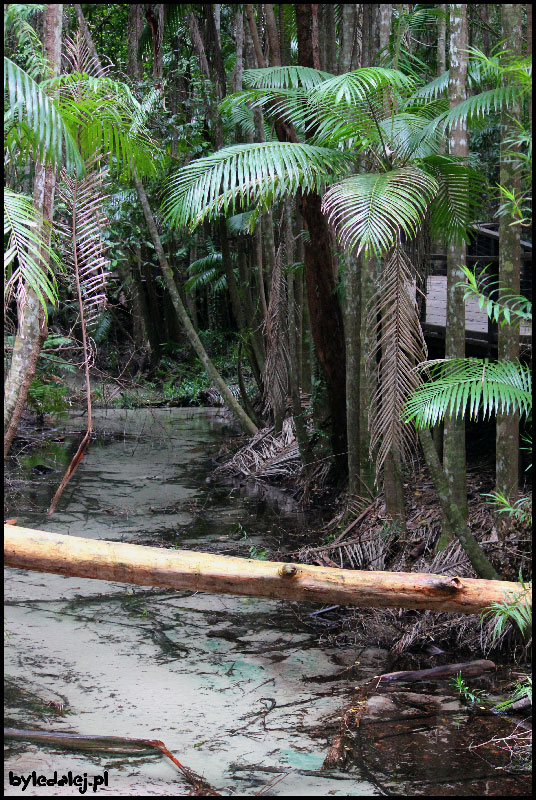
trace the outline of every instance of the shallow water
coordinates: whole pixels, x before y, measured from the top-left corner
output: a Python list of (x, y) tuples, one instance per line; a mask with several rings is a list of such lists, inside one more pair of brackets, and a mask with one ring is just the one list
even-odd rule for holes
[[(346, 663), (352, 664), (355, 653), (320, 647), (313, 627), (302, 624), (291, 606), (276, 601), (146, 589), (111, 583), (8, 569), (6, 585), (6, 673), (9, 677), (7, 725), (162, 740), (179, 759), (223, 793), (250, 794), (282, 774), (286, 776), (268, 793), (276, 795), (375, 795), (373, 784), (350, 775), (319, 773), (329, 745), (325, 719), (338, 712), (349, 691), (348, 682), (340, 678), (319, 687), (306, 678), (336, 675)], [(51, 518), (42, 514), (65, 468), (58, 458), (66, 446), (48, 445), (9, 477), (16, 483), (33, 468), (31, 487), (19, 496), (16, 509), (9, 509), (21, 525), (81, 536), (184, 547), (247, 556), (258, 554), (307, 522), (293, 499), (281, 493), (236, 486), (215, 487), (206, 483), (213, 457), (229, 437), (229, 423), (215, 411), (188, 409), (161, 410), (96, 412), (95, 430), (105, 435), (94, 441)], [(109, 769), (110, 794), (187, 794), (188, 786), (172, 764), (160, 756), (119, 756), (73, 753), (18, 742), (9, 744), (6, 768), (18, 774), (64, 772), (97, 775)], [(360, 656), (364, 674), (376, 670), (384, 655), (373, 648)], [(63, 716), (44, 705), (49, 699), (66, 704)], [(59, 471), (40, 475), (34, 471), (44, 465)], [(67, 426), (72, 431), (84, 423), (71, 417)], [(301, 606), (301, 616), (319, 608)], [(70, 793), (74, 790), (46, 789), (50, 793)], [(8, 794), (23, 793), (6, 786)]]
[[(320, 607), (260, 599), (159, 590), (10, 569), (6, 571), (6, 701), (8, 726), (162, 740), (172, 753), (224, 795), (255, 795), (263, 787), (272, 796), (365, 796), (379, 794), (465, 794), (471, 785), (471, 766), (457, 784), (437, 746), (461, 726), (448, 706), (429, 709), (426, 725), (433, 731), (425, 776), (407, 758), (416, 734), (414, 726), (379, 745), (374, 736), (361, 732), (360, 752), (370, 752), (365, 764), (356, 757), (348, 770), (320, 771), (338, 727), (341, 708), (348, 706), (355, 683), (386, 670), (388, 654), (372, 646), (362, 651), (323, 647), (311, 614)], [(215, 409), (162, 409), (96, 412), (94, 427), (98, 434), (50, 519), (43, 513), (62, 476), (69, 448), (64, 442), (47, 442), (39, 453), (20, 458), (20, 466), (9, 474), (15, 505), (7, 510), (21, 525), (75, 535), (257, 557), (278, 547), (293, 551), (305, 526), (319, 523), (318, 514), (311, 521), (288, 495), (272, 490), (236, 484), (215, 486), (206, 482), (216, 455), (234, 433), (227, 420)], [(169, 761), (161, 756), (78, 753), (20, 742), (8, 742), (6, 772), (27, 775), (33, 770), (50, 778), (54, 771), (91, 776), (109, 772), (109, 786), (98, 790), (113, 795), (186, 795), (190, 787)], [(84, 428), (84, 418), (72, 416), (63, 423), (70, 432)], [(46, 788), (47, 796), (78, 794), (77, 788)], [(467, 756), (476, 778), (482, 779), (481, 760)], [(45, 705), (49, 701), (65, 704), (63, 714)], [(492, 767), (493, 794), (503, 793)], [(9, 797), (24, 793), (6, 782)], [(39, 786), (23, 794), (43, 795)], [(430, 771), (439, 790), (431, 790)], [(521, 794), (507, 783), (508, 793)]]

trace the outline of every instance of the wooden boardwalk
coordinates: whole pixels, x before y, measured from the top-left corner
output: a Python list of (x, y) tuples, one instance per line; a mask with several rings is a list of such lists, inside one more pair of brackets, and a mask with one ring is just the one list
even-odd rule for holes
[[(427, 278), (426, 305), (426, 314), (424, 322), (425, 332), (427, 327), (432, 328), (437, 331), (445, 328), (446, 316), (447, 277), (443, 275), (432, 275)], [(466, 333), (468, 338), (474, 338), (480, 340), (486, 340), (488, 333), (488, 317), (484, 309), (480, 309), (476, 297), (469, 297), (465, 302), (466, 324)], [(531, 339), (532, 329), (530, 325), (522, 325), (520, 333), (523, 341), (528, 343)]]

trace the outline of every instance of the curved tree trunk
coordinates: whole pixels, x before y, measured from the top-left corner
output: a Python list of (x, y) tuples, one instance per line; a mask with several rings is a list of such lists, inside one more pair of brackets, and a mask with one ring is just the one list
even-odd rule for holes
[(229, 409), (234, 415), (244, 431), (249, 435), (254, 435), (258, 429), (234, 397), (211, 361), (197, 333), (194, 328), (181, 300), (174, 278), (172, 270), (166, 258), (144, 187), (138, 177), (134, 174), (134, 181), (150, 234), (154, 245), (165, 282), (177, 316), (185, 331), (189, 341)]
[[(18, 309), (19, 323), (10, 367), (4, 388), (5, 407), (4, 412), (4, 458), (8, 454), (27, 400), (28, 389), (34, 376), (40, 352), (47, 335), (47, 329), (43, 307), (32, 289), (28, 288), (22, 306)], [(46, 4), (43, 25), (44, 55), (49, 64), (53, 76), (58, 76), (60, 69), (63, 4)], [(52, 223), (56, 177), (54, 168), (38, 162), (36, 166), (33, 197), (34, 205), (41, 213), (45, 221)], [(43, 256), (49, 264), (49, 260), (44, 252)], [(44, 234), (50, 236), (50, 229)]]

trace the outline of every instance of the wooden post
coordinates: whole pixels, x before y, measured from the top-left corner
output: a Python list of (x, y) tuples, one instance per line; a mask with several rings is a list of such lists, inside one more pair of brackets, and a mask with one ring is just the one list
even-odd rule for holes
[[(510, 582), (453, 577), (429, 574), (359, 571), (222, 556), (199, 552), (170, 550), (125, 543), (88, 539), (13, 526), (4, 525), (4, 549), (6, 566), (72, 576), (196, 591), (377, 608), (390, 607), (476, 614), (493, 602), (499, 602), (524, 592), (520, 584)], [(527, 602), (531, 603), (531, 594), (527, 593)]]

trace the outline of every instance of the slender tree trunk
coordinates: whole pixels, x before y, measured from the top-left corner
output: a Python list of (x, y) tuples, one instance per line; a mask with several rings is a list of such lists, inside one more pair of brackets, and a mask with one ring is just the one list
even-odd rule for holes
[(323, 4), (319, 6), (319, 35), (320, 65), (321, 69), (330, 73), (335, 74), (337, 65), (336, 52), (336, 44), (337, 40), (336, 33), (335, 8), (334, 4)]
[[(517, 499), (519, 479), (518, 457), (519, 453), (519, 415), (511, 413), (498, 413), (496, 417), (496, 489), (501, 492), (513, 503)], [(510, 215), (506, 214), (499, 218), (499, 274), (500, 296), (520, 293), (521, 254), (521, 228)], [(515, 161), (509, 153), (513, 149), (508, 140), (518, 130), (515, 121), (521, 118), (520, 103), (501, 113), (500, 183), (502, 187), (519, 194), (521, 187), (520, 175), (515, 169)], [(511, 56), (515, 58), (522, 58), (522, 37), (521, 4), (501, 4), (502, 22), (502, 37), (507, 41)], [(519, 327), (506, 324), (498, 328), (498, 357), (500, 361), (515, 361), (519, 356)]]
[(88, 47), (91, 57), (96, 63), (100, 65), (100, 60), (95, 48), (89, 27), (83, 13), (82, 6), (79, 4), (73, 4), (76, 14), (80, 30)]
[(361, 473), (360, 454), (361, 424), (360, 404), (361, 394), (361, 360), (364, 356), (361, 350), (361, 299), (360, 272), (358, 260), (353, 254), (348, 252), (345, 257), (346, 265), (346, 274), (345, 291), (346, 295), (345, 314), (346, 360), (346, 400), (347, 422), (348, 474), (348, 492), (351, 498), (361, 495)]
[[(465, 356), (465, 308), (463, 300), (463, 289), (455, 287), (457, 283), (463, 281), (464, 276), (460, 268), (466, 262), (466, 246), (452, 241), (448, 243), (447, 258), (447, 299), (445, 341), (445, 358), (461, 358)], [(453, 500), (465, 519), (467, 515), (466, 463), (465, 444), (465, 421), (462, 416), (445, 418), (444, 431), (443, 465)], [(450, 61), (449, 102), (451, 107), (466, 99), (467, 61), (467, 4), (450, 4)], [(468, 138), (466, 121), (451, 127), (449, 143), (450, 155), (468, 157)], [(443, 549), (455, 534), (445, 518), (443, 533), (438, 542), (438, 550)]]
[(238, 403), (221, 377), (208, 356), (190, 320), (182, 302), (174, 278), (173, 273), (165, 255), (154, 217), (150, 208), (145, 190), (139, 178), (134, 175), (134, 181), (150, 234), (153, 242), (168, 291), (178, 318), (183, 326), (189, 341), (216, 387), (222, 396), (226, 405), (235, 416), (245, 433), (253, 435), (257, 432), (257, 428)]
[(344, 4), (341, 6), (342, 12), (339, 58), (338, 67), (338, 73), (341, 74), (351, 71), (353, 49), (354, 45), (356, 16), (356, 4)]
[(448, 12), (448, 4), (440, 4), (439, 7), (441, 14), (438, 19), (437, 57), (437, 74), (442, 75), (446, 70), (446, 16)]
[(127, 27), (127, 73), (135, 80), (140, 80), (143, 76), (143, 66), (141, 62), (138, 58), (138, 45), (143, 27), (143, 6), (140, 4), (130, 4), (129, 7)]
[(420, 431), (419, 436), (425, 459), (438, 495), (444, 518), (448, 519), (450, 528), (458, 539), (476, 572), (479, 577), (498, 581), (499, 576), (488, 560), (482, 549), (467, 526), (465, 518), (458, 505), (453, 498), (451, 489), (444, 471), (439, 462), (436, 449), (433, 443), (431, 433), (427, 428)]
[(272, 66), (281, 66), (282, 63), (278, 32), (275, 17), (273, 4), (264, 4), (264, 8), (266, 19), (266, 30), (270, 47), (270, 61)]
[[(29, 387), (34, 376), (40, 352), (47, 335), (47, 329), (43, 308), (35, 293), (30, 287), (26, 287), (26, 296), (18, 310), (19, 322), (9, 371), (4, 388), (4, 457), (7, 456), (17, 430), (22, 413), (25, 407)], [(58, 76), (60, 69), (63, 4), (47, 4), (44, 11), (43, 30), (44, 54), (52, 72), (52, 76)], [(42, 215), (45, 222), (52, 223), (56, 177), (54, 168), (38, 162), (35, 169), (33, 200), (36, 208)], [(45, 228), (44, 235), (50, 239), (50, 230)], [(49, 263), (45, 251), (41, 256)]]
[[(294, 425), (302, 463), (306, 470), (313, 460), (313, 456), (307, 431), (304, 411), (301, 404), (300, 392), (298, 346), (299, 340), (294, 271), (290, 270), (287, 275), (288, 305), (289, 366), (289, 383)], [(286, 258), (288, 264), (293, 263), (295, 246), (292, 228), (290, 200), (285, 202), (284, 215), (285, 213), (284, 227)]]
[[(404, 529), (405, 521), (404, 496), (401, 466), (401, 460), (399, 452), (392, 449), (387, 456), (384, 465), (384, 494), (387, 514)], [(379, 4), (379, 43), (380, 59), (384, 59), (387, 53), (391, 29), (393, 10), (393, 4)]]
[(390, 38), (393, 9), (393, 4), (380, 4), (380, 19), (379, 42), (381, 57), (385, 58), (388, 53), (389, 38)]
[(234, 33), (236, 52), (236, 60), (231, 81), (232, 92), (242, 91), (243, 71), (244, 33), (244, 29), (243, 10), (239, 5), (235, 18)]

